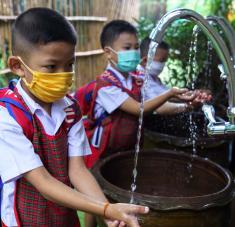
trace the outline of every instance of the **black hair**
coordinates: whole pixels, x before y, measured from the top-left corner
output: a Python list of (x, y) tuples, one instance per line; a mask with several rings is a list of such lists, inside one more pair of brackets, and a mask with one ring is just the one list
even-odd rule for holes
[(113, 42), (119, 37), (121, 33), (128, 33), (132, 34), (137, 35), (137, 31), (135, 27), (131, 24), (128, 22), (124, 20), (113, 20), (105, 25), (101, 33), (100, 38), (101, 47), (103, 48), (106, 46), (112, 46)]
[(47, 8), (31, 8), (18, 16), (12, 27), (12, 51), (13, 55), (20, 55), (26, 53), (30, 46), (34, 46), (40, 44), (46, 44), (50, 42), (60, 41), (64, 41), (74, 45), (76, 45), (77, 39), (77, 35), (75, 30), (72, 24), (63, 16), (57, 12), (51, 9)]
[[(141, 58), (147, 56), (149, 49), (149, 47), (151, 40), (149, 37), (147, 37), (143, 39), (140, 44), (140, 52)], [(163, 41), (159, 43), (157, 47), (158, 48), (160, 49), (164, 49), (168, 51), (169, 49), (169, 45), (165, 42)]]

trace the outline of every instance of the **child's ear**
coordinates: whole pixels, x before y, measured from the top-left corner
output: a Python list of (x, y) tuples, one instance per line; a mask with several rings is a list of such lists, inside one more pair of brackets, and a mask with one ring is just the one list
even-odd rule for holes
[(11, 71), (15, 74), (21, 77), (24, 77), (25, 75), (24, 71), (21, 66), (22, 65), (18, 57), (16, 56), (10, 56), (8, 59), (8, 65)]
[(104, 47), (104, 52), (108, 60), (110, 60), (112, 57), (112, 52), (109, 47)]
[(147, 61), (147, 56), (144, 56), (141, 60), (141, 65), (144, 67), (146, 67)]

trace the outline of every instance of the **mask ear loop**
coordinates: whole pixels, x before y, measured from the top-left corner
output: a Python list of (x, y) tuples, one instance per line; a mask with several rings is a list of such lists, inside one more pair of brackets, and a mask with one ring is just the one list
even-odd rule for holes
[(35, 74), (34, 76), (34, 71), (27, 66), (24, 62), (20, 56), (17, 56), (17, 57), (27, 70), (31, 73), (33, 78), (31, 82), (32, 83), (28, 83), (25, 78), (26, 77), (21, 77), (21, 78), (28, 87), (32, 88), (36, 81)]
[(24, 62), (20, 56), (17, 56), (17, 57), (20, 61), (26, 68), (29, 72), (33, 74), (33, 70), (28, 67)]
[[(117, 63), (111, 59), (108, 59), (109, 63), (111, 63), (116, 67), (118, 63)], [(118, 56), (117, 50), (116, 52), (111, 46), (110, 46), (106, 47), (109, 49)]]

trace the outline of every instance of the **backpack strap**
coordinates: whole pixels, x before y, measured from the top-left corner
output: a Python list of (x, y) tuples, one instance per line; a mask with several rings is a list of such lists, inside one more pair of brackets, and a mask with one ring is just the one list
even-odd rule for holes
[(72, 105), (66, 108), (65, 107), (66, 117), (64, 123), (66, 127), (67, 133), (71, 129), (73, 125), (80, 121), (82, 117), (82, 114), (81, 109), (78, 103), (74, 98), (69, 95), (65, 96), (70, 99), (73, 103)]
[(12, 90), (8, 88), (2, 88), (0, 92), (0, 105), (5, 107), (12, 118), (21, 126), (26, 137), (30, 140), (32, 140), (33, 134), (33, 129), (32, 122), (33, 120), (32, 115), (27, 107), (23, 102), (17, 95), (17, 92)]
[[(14, 92), (14, 83), (17, 83), (17, 81), (11, 81), (8, 88), (4, 88), (0, 89), (0, 106), (1, 106), (5, 107), (12, 118), (16, 120), (17, 123), (21, 126), (26, 137), (30, 140), (32, 140), (33, 134), (32, 120), (32, 116), (23, 103), (17, 96)], [(2, 180), (0, 176), (0, 209), (1, 207), (1, 193), (3, 186)]]

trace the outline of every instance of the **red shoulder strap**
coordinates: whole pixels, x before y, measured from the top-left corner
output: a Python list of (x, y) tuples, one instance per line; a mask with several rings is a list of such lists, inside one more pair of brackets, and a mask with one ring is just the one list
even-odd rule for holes
[(25, 135), (29, 140), (32, 140), (33, 136), (33, 135), (32, 114), (30, 112), (28, 108), (16, 94), (15, 92), (7, 88), (4, 88), (0, 90), (0, 105), (5, 107), (8, 111), (11, 116), (12, 117), (13, 117), (22, 128)]
[(66, 97), (73, 101), (73, 104), (65, 109), (66, 115), (65, 121), (64, 123), (66, 127), (67, 131), (69, 131), (71, 129), (73, 125), (80, 121), (82, 117), (82, 114), (81, 109), (78, 102), (73, 98), (71, 96), (67, 95)]
[(74, 97), (78, 102), (81, 108), (82, 114), (85, 115), (89, 112), (92, 99), (92, 95), (95, 89), (96, 85), (96, 80), (94, 80), (87, 84), (86, 84), (78, 89), (75, 94)]

